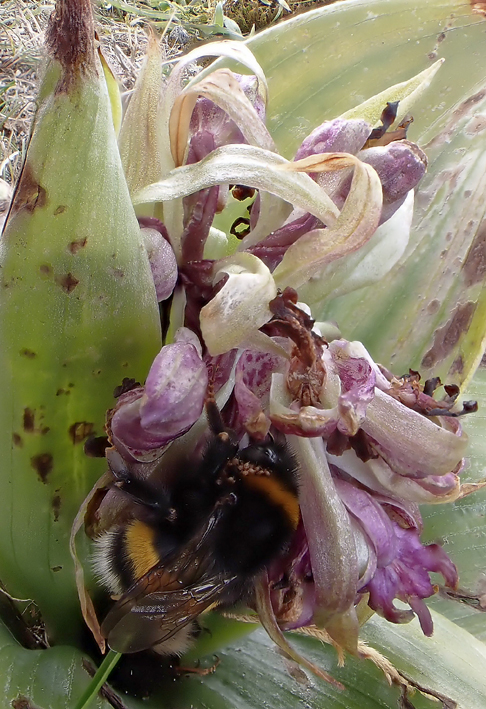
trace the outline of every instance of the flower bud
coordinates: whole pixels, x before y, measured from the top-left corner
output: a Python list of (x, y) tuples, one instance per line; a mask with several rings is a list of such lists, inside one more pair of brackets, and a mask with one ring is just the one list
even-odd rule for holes
[(111, 431), (113, 443), (126, 459), (139, 460), (149, 460), (160, 455), (160, 449), (187, 431), (201, 415), (205, 399), (208, 381), (207, 369), (201, 357), (200, 345), (195, 335), (185, 328), (181, 328), (178, 332), (174, 343), (163, 347), (155, 359), (148, 375), (145, 387), (140, 387), (121, 396), (111, 419)]
[(172, 293), (177, 281), (178, 271), (175, 255), (169, 242), (157, 228), (141, 228), (141, 231), (152, 272), (158, 302), (166, 300)]
[(331, 121), (327, 121), (322, 124), (306, 137), (297, 151), (294, 159), (299, 160), (314, 154), (334, 152), (344, 152), (354, 154), (361, 150), (371, 131), (371, 125), (362, 119), (347, 120), (338, 118)]

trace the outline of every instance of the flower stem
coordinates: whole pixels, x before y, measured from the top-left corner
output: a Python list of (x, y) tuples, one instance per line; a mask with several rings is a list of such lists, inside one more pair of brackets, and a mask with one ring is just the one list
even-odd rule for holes
[(110, 650), (102, 662), (84, 693), (76, 705), (74, 709), (84, 709), (89, 706), (91, 701), (96, 697), (99, 691), (118, 662), (122, 654), (111, 650)]

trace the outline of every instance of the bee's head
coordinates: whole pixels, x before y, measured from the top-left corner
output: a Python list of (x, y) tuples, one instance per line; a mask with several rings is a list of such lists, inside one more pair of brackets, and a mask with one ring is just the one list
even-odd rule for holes
[(296, 476), (297, 464), (293, 455), (285, 444), (276, 441), (270, 436), (267, 441), (260, 443), (254, 443), (242, 449), (238, 453), (238, 460), (244, 464), (248, 464), (256, 469), (260, 469), (277, 478), (287, 486), (293, 490), (297, 488)]

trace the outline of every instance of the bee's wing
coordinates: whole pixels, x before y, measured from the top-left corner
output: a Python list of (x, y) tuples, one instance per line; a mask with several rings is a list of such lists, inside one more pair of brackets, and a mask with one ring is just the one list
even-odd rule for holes
[(163, 565), (154, 567), (133, 585), (120, 599), (109, 612), (101, 626), (102, 634), (107, 638), (110, 648), (118, 652), (131, 653), (150, 648), (171, 638), (179, 631), (212, 605), (218, 602), (221, 595), (231, 587), (236, 578), (214, 572), (210, 541), (219, 515), (215, 513), (197, 536), (181, 550), (177, 556)]
[(135, 600), (122, 598), (109, 613), (102, 626), (102, 632), (106, 635), (110, 648), (118, 652), (131, 653), (147, 649), (171, 639), (176, 633), (194, 620), (203, 612), (217, 602), (222, 594), (232, 582), (232, 578), (213, 577), (180, 589), (155, 592)]

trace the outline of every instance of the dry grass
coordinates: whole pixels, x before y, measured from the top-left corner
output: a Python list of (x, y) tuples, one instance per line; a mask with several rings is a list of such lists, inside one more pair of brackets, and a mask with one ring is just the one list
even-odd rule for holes
[[(35, 99), (38, 87), (38, 79), (44, 56), (44, 33), (48, 19), (54, 7), (54, 0), (0, 0), (1, 6), (0, 33), (0, 176), (10, 183), (15, 181), (25, 151), (35, 107)], [(105, 2), (98, 4), (97, 15), (97, 26), (103, 48), (124, 90), (130, 89), (133, 85), (137, 71), (144, 54), (146, 43), (144, 27), (147, 18), (135, 12), (138, 8), (132, 2), (134, 12), (127, 13)], [(180, 52), (181, 42), (171, 41), (168, 52)], [(151, 17), (152, 24), (167, 24), (167, 19)]]
[[(13, 184), (18, 174), (26, 148), (35, 106), (39, 74), (44, 55), (43, 40), (48, 18), (54, 7), (54, 0), (0, 0), (0, 176), (9, 184)], [(97, 26), (104, 53), (119, 79), (123, 90), (131, 89), (144, 54), (146, 43), (145, 25), (149, 22), (161, 32), (170, 23), (167, 39), (167, 56), (179, 54), (196, 42), (218, 37), (222, 28), (212, 24), (217, 0), (198, 0), (182, 5), (166, 0), (95, 0)], [(232, 18), (245, 34), (254, 26), (257, 30), (289, 15), (276, 0), (227, 0), (224, 9), (225, 15)], [(337, 0), (288, 0), (293, 14)]]

